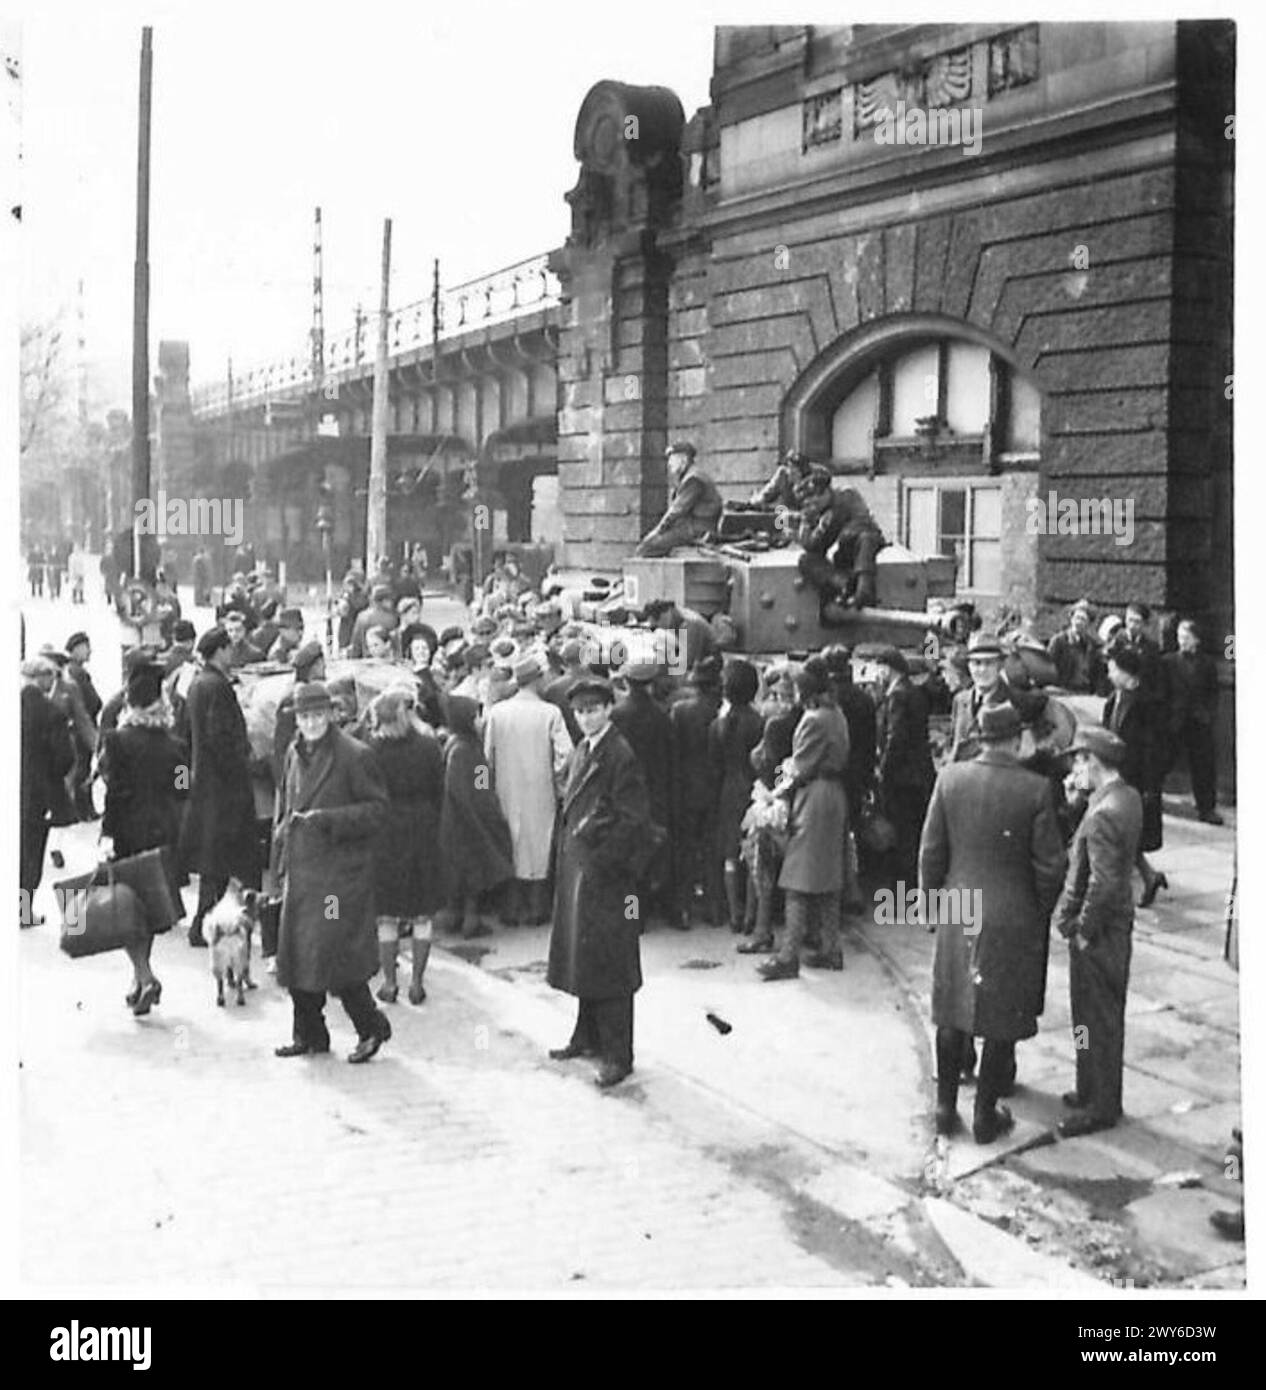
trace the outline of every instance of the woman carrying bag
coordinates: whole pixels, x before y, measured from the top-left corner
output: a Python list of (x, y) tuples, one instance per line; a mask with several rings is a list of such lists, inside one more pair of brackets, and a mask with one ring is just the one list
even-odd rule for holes
[[(148, 663), (132, 670), (127, 682), (124, 711), (117, 727), (104, 737), (98, 770), (107, 787), (101, 835), (111, 843), (111, 858), (120, 861), (153, 849), (167, 850), (163, 857), (177, 913), (180, 902), (179, 886), (173, 876), (182, 810), (189, 779), (184, 750), (171, 731), (170, 712), (162, 696), (162, 669)], [(146, 928), (132, 944), (124, 946), (134, 969), (133, 985), (125, 1000), (136, 1016), (145, 1016), (161, 999), (162, 985), (151, 970), (150, 957), (153, 936), (168, 931), (173, 923), (146, 919)]]

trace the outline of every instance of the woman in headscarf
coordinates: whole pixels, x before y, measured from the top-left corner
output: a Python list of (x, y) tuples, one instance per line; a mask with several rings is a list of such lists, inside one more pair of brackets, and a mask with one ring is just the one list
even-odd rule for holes
[(445, 903), (443, 862), (438, 841), (444, 779), (443, 758), (436, 738), (419, 730), (411, 717), (408, 693), (389, 689), (378, 696), (371, 706), (369, 745), (388, 793), (388, 808), (382, 829), (374, 842), (374, 897), (383, 983), (376, 993), (379, 1000), (393, 1004), (398, 998), (397, 969), (400, 939), (412, 937), (410, 1004), (419, 1005), (426, 999), (423, 978), (431, 947), (432, 915)]
[(477, 724), (480, 706), (474, 699), (450, 694), (444, 701), (445, 722), (451, 735), (445, 750), (444, 791), (440, 832), (440, 848), (447, 875), (450, 905), (460, 912), (462, 934), (466, 939), (490, 932), (481, 917), (481, 902), (515, 874), (511, 835), (495, 791)]
[[(154, 848), (167, 848), (164, 859), (171, 882), (172, 896), (179, 911), (180, 897), (176, 867), (176, 853), (188, 783), (185, 750), (171, 732), (170, 712), (162, 696), (162, 669), (148, 663), (135, 668), (128, 678), (124, 709), (116, 728), (105, 734), (99, 759), (99, 772), (107, 786), (102, 833), (112, 841), (112, 856), (121, 860)], [(133, 984), (125, 1000), (136, 1016), (144, 1016), (160, 1001), (162, 988), (149, 963), (153, 936), (168, 931), (173, 922), (148, 922), (146, 933), (126, 950), (133, 967)]]

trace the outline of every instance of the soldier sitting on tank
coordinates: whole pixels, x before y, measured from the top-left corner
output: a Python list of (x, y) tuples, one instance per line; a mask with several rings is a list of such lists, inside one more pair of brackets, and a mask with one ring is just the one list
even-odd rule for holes
[(827, 470), (816, 466), (796, 491), (801, 512), (800, 543), (803, 548), (798, 571), (817, 588), (821, 596), (820, 619), (826, 627), (841, 624), (849, 607), (873, 606), (876, 601), (876, 555), (887, 543), (859, 493), (853, 489), (834, 490)]
[(689, 443), (675, 443), (665, 450), (673, 489), (669, 506), (660, 522), (646, 535), (636, 548), (635, 554), (642, 557), (661, 557), (670, 554), (674, 546), (690, 544), (704, 539), (714, 530), (722, 512), (721, 496), (713, 479), (695, 466), (696, 449)]
[(799, 504), (796, 495), (796, 488), (806, 481), (812, 469), (810, 461), (800, 452), (793, 450), (787, 452), (782, 463), (777, 466), (767, 483), (753, 493), (748, 505), (753, 508), (798, 510)]

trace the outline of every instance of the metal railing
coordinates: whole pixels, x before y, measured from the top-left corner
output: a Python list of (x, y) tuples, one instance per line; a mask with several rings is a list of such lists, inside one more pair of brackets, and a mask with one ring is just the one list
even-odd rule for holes
[[(556, 276), (548, 269), (548, 252), (439, 292), (439, 341), (509, 321), (525, 314), (558, 304), (561, 291)], [(232, 406), (249, 406), (313, 389), (314, 378), (311, 354), (297, 353), (291, 357), (242, 371), (234, 371), (231, 389)], [(354, 327), (325, 339), (324, 369), (326, 376), (336, 378), (372, 366), (376, 342), (375, 314), (365, 313)], [(433, 298), (428, 296), (390, 312), (388, 322), (388, 349), (392, 357), (431, 345), (433, 338)], [(230, 385), (226, 378), (194, 388), (190, 393), (194, 416), (212, 414), (229, 409)]]

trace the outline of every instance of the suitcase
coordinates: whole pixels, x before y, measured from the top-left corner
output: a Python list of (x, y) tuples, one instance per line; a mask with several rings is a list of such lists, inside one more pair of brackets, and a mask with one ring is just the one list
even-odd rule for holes
[[(145, 911), (138, 894), (116, 878), (106, 865), (102, 870), (57, 884), (55, 888), (63, 919), (59, 943), (60, 949), (73, 960), (123, 948), (141, 939), (149, 931)], [(104, 881), (97, 881), (104, 871)]]

